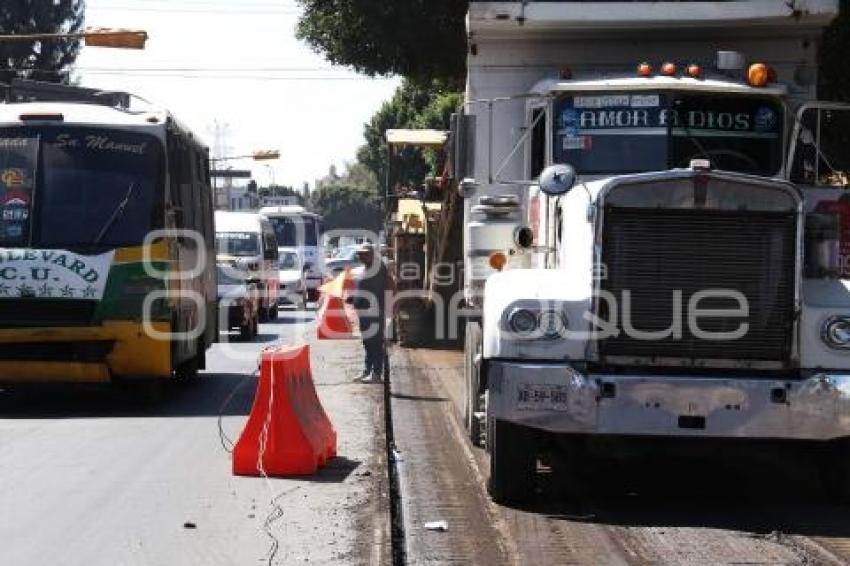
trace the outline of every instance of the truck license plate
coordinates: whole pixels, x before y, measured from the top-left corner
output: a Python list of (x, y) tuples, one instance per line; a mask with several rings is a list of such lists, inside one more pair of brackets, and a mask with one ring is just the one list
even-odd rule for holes
[(566, 385), (532, 384), (519, 384), (517, 392), (517, 410), (547, 411), (551, 410), (558, 411), (568, 411), (568, 397)]

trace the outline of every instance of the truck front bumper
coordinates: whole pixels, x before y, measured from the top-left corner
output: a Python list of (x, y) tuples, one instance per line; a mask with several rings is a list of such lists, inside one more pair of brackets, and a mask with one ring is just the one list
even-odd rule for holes
[(566, 364), (548, 364), (517, 361), (488, 361), (487, 371), (489, 416), (553, 433), (605, 435), (626, 435), (801, 440), (831, 440), (850, 437), (850, 373), (821, 372), (800, 380), (790, 380), (780, 377), (750, 378), (625, 375), (583, 374)]

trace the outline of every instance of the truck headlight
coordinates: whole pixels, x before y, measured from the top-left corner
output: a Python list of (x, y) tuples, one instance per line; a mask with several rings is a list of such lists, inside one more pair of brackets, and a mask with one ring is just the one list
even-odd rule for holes
[(517, 308), (512, 311), (509, 315), (507, 321), (510, 328), (513, 332), (521, 336), (527, 336), (532, 334), (538, 330), (539, 326), (539, 319), (537, 314), (527, 309)]
[(837, 349), (850, 349), (850, 316), (835, 316), (825, 320), (822, 330), (822, 338), (829, 347)]
[(538, 320), (541, 331), (544, 337), (550, 339), (555, 339), (563, 337), (567, 326), (566, 318), (561, 312), (554, 310), (546, 310), (541, 313)]

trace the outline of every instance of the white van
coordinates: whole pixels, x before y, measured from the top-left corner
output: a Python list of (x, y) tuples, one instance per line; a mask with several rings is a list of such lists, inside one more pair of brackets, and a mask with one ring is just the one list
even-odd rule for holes
[(323, 257), (319, 250), (321, 226), (321, 216), (310, 212), (300, 206), (275, 206), (261, 208), (259, 213), (271, 221), (277, 238), (278, 245), (281, 249), (294, 250), (298, 253), (302, 266), (307, 292), (307, 300), (314, 301), (318, 299), (318, 289), (321, 285), (323, 280)]
[(265, 321), (277, 318), (277, 310), (280, 284), (278, 270), (279, 257), (276, 236), (273, 228), (268, 219), (256, 213), (220, 211), (215, 211), (215, 217), (217, 264), (228, 265), (245, 272), (246, 279), (255, 281), (260, 291), (260, 320)]

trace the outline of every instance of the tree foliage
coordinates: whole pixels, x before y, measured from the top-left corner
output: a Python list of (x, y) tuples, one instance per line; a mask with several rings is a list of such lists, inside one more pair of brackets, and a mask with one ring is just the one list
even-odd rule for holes
[(344, 229), (365, 229), (379, 231), (382, 221), (378, 182), (371, 170), (362, 163), (348, 164), (345, 173), (332, 183), (315, 189), (310, 195), (307, 208), (323, 216), (323, 223), (326, 230)]
[[(7, 83), (14, 78), (25, 78), (53, 82), (68, 82), (70, 68), (79, 53), (80, 40), (56, 39), (30, 42), (26, 41), (0, 42), (0, 82)], [(13, 0), (0, 2), (0, 34), (66, 33), (80, 31), (83, 27), (85, 0)]]
[(313, 191), (310, 196), (309, 203), (309, 208), (323, 217), (323, 223), (325, 230), (363, 229), (379, 231), (382, 223), (382, 216), (378, 196), (375, 192), (359, 187), (346, 184), (333, 184)]
[[(388, 147), (386, 141), (386, 129), (448, 129), (451, 113), (456, 112), (462, 101), (462, 94), (441, 81), (433, 81), (426, 84), (404, 81), (391, 99), (385, 103), (365, 126), (364, 136), (367, 143), (358, 151), (358, 161), (372, 170), (382, 186), (386, 182), (388, 166)], [(392, 174), (391, 185), (398, 183), (402, 185), (415, 186), (420, 185), (427, 175), (439, 173), (440, 161), (437, 155), (414, 148), (403, 148), (394, 160)]]
[(464, 20), (468, 4), (467, 0), (298, 0), (305, 10), (297, 26), (297, 36), (326, 57), (331, 63), (349, 66), (367, 75), (401, 75), (419, 81), (428, 81), (435, 78), (450, 79), (459, 84), (464, 79), (466, 40)]

